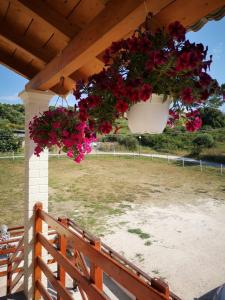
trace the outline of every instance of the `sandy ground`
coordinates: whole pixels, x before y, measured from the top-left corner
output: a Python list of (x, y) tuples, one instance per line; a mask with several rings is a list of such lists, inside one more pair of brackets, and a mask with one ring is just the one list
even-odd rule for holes
[[(132, 205), (132, 210), (128, 210), (126, 214), (109, 219), (108, 224), (114, 232), (105, 236), (103, 239), (106, 243), (132, 261), (152, 276), (161, 277), (169, 283), (170, 289), (183, 299), (188, 300), (201, 296), (225, 282), (225, 202), (207, 198), (209, 199), (196, 199), (195, 203), (181, 204), (172, 204), (165, 206), (160, 206), (150, 203), (141, 203)], [(133, 229), (138, 228), (150, 235), (149, 241), (151, 245), (145, 245), (147, 239), (142, 239), (136, 234), (128, 232), (128, 229)]]

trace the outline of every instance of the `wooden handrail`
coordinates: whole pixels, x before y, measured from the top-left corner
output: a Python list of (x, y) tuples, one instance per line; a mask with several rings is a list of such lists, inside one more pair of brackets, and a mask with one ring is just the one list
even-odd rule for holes
[[(101, 245), (102, 247), (102, 251), (118, 261), (119, 262), (130, 268), (139, 276), (140, 276), (150, 284), (152, 283), (153, 278), (151, 277), (145, 272), (139, 268), (120, 254), (104, 243), (102, 241)], [(81, 235), (86, 239), (90, 241), (90, 242), (95, 240), (97, 238), (96, 237), (86, 230), (81, 229), (77, 223), (70, 219), (68, 219), (68, 224)], [(169, 291), (170, 295), (170, 297), (174, 300), (180, 300), (182, 299), (173, 293), (174, 292)]]
[(73, 278), (75, 279), (76, 278), (79, 283), (84, 291), (85, 291), (90, 298), (90, 299), (101, 300), (105, 300), (107, 299), (101, 291), (84, 275), (73, 265), (71, 261), (64, 256), (51, 245), (48, 241), (43, 235), (39, 233), (37, 236), (38, 241), (41, 243), (50, 254), (50, 255), (54, 257), (56, 261), (62, 265), (67, 273)]
[[(18, 268), (24, 257), (23, 249), (24, 237), (22, 237), (19, 242), (13, 254), (8, 258), (7, 271), (7, 294), (11, 294), (13, 288), (15, 287), (18, 282), (22, 277), (24, 275), (23, 268)], [(16, 272), (19, 270), (19, 272), (16, 277), (12, 281), (12, 274)], [(17, 256), (19, 252), (20, 252), (19, 256)]]
[(165, 295), (152, 288), (144, 281), (131, 271), (111, 258), (110, 256), (98, 250), (94, 247), (90, 245), (88, 246), (86, 241), (85, 241), (71, 230), (67, 228), (59, 222), (42, 210), (40, 208), (38, 212), (39, 217), (60, 234), (65, 236), (66, 238), (74, 241), (76, 245), (77, 249), (86, 255), (92, 261), (97, 265), (116, 281), (119, 283), (134, 295), (140, 300), (153, 299), (151, 300), (168, 299)]

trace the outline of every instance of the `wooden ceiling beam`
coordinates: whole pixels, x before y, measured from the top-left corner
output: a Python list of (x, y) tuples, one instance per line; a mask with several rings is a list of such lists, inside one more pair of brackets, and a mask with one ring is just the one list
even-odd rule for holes
[(29, 63), (26, 63), (19, 60), (18, 58), (14, 57), (13, 58), (10, 54), (3, 52), (5, 51), (0, 50), (0, 62), (8, 68), (22, 76), (28, 79), (30, 79), (36, 75), (40, 70), (36, 68)]
[(7, 26), (1, 26), (0, 29), (0, 37), (24, 52), (29, 55), (34, 59), (38, 61), (39, 63), (43, 64), (43, 68), (50, 59), (46, 59), (46, 54), (40, 49), (33, 48), (32, 41), (27, 39), (23, 36), (21, 36), (15, 33), (16, 32)]
[(120, 39), (131, 31), (136, 29), (141, 24), (142, 24), (146, 16), (146, 7), (154, 14), (158, 13), (161, 9), (173, 1), (174, 0), (130, 0), (128, 1), (114, 0), (108, 2), (104, 10), (100, 14), (72, 39), (59, 56), (55, 57), (48, 65), (27, 84), (27, 88), (46, 90), (49, 89), (56, 84), (60, 74), (66, 77), (78, 70), (90, 60), (90, 58), (95, 57), (99, 54), (114, 41)]
[(10, 1), (14, 6), (28, 14), (30, 17), (35, 19), (43, 23), (44, 23), (51, 28), (53, 32), (57, 32), (61, 37), (68, 41), (80, 30), (80, 28), (71, 24), (70, 23), (65, 17), (53, 9), (45, 2), (40, 1), (22, 0), (10, 0)]

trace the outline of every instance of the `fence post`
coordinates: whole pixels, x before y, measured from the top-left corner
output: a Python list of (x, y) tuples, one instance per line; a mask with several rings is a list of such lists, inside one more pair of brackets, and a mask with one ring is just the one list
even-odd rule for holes
[(36, 283), (38, 280), (41, 281), (41, 270), (37, 263), (37, 257), (41, 257), (42, 253), (42, 246), (40, 242), (38, 241), (37, 236), (38, 233), (42, 233), (42, 220), (39, 215), (39, 213), (43, 208), (43, 207), (42, 203), (38, 202), (40, 203), (36, 203), (34, 207), (34, 217), (35, 221), (34, 226), (34, 300), (38, 300), (42, 298), (41, 297), (39, 290), (37, 288)]
[(11, 294), (12, 278), (12, 262), (10, 261), (10, 257), (8, 258), (7, 271), (7, 289), (6, 293), (7, 295)]
[[(102, 291), (103, 289), (103, 272), (101, 268), (94, 264), (94, 262), (91, 262), (90, 265), (90, 277), (92, 281), (97, 287), (98, 289)], [(93, 241), (91, 241), (91, 243), (94, 247), (96, 249), (100, 251), (101, 249), (101, 243), (100, 239), (96, 239)]]
[(184, 168), (185, 162), (184, 157), (182, 160), (182, 165)]
[(200, 169), (202, 173), (202, 160), (200, 160)]
[[(57, 271), (58, 279), (65, 288), (66, 285), (66, 274), (64, 269), (58, 263), (57, 266)], [(59, 235), (58, 240), (58, 250), (63, 254), (61, 255), (66, 256), (66, 239), (63, 235)], [(68, 223), (67, 218), (58, 218), (58, 221), (65, 226), (68, 227)], [(57, 294), (57, 299), (60, 300), (64, 300), (58, 295)]]
[(220, 167), (221, 174), (222, 176), (223, 172), (223, 164), (221, 162), (221, 169)]
[(15, 159), (14, 150), (13, 152), (13, 161)]

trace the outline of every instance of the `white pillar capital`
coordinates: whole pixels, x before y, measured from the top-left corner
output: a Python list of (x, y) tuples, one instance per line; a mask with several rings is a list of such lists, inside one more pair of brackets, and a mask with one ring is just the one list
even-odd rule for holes
[[(33, 293), (34, 285), (33, 278), (34, 256), (34, 240), (33, 236), (34, 230), (34, 219), (33, 208), (36, 202), (42, 202), (44, 211), (48, 211), (48, 150), (46, 150), (38, 157), (34, 155), (35, 143), (30, 139), (29, 128), (29, 124), (33, 117), (42, 113), (48, 109), (49, 101), (55, 95), (52, 91), (29, 90), (25, 90), (18, 94), (23, 101), (25, 108), (25, 186), (24, 209), (24, 228), (25, 226), (24, 235), (24, 289), (27, 299), (29, 300), (33, 299)], [(46, 223), (43, 229), (47, 234), (48, 230), (48, 227)]]
[(34, 103), (44, 103), (49, 102), (52, 97), (56, 94), (51, 91), (44, 91), (31, 89), (29, 90), (24, 90), (17, 95), (23, 100), (25, 104)]

